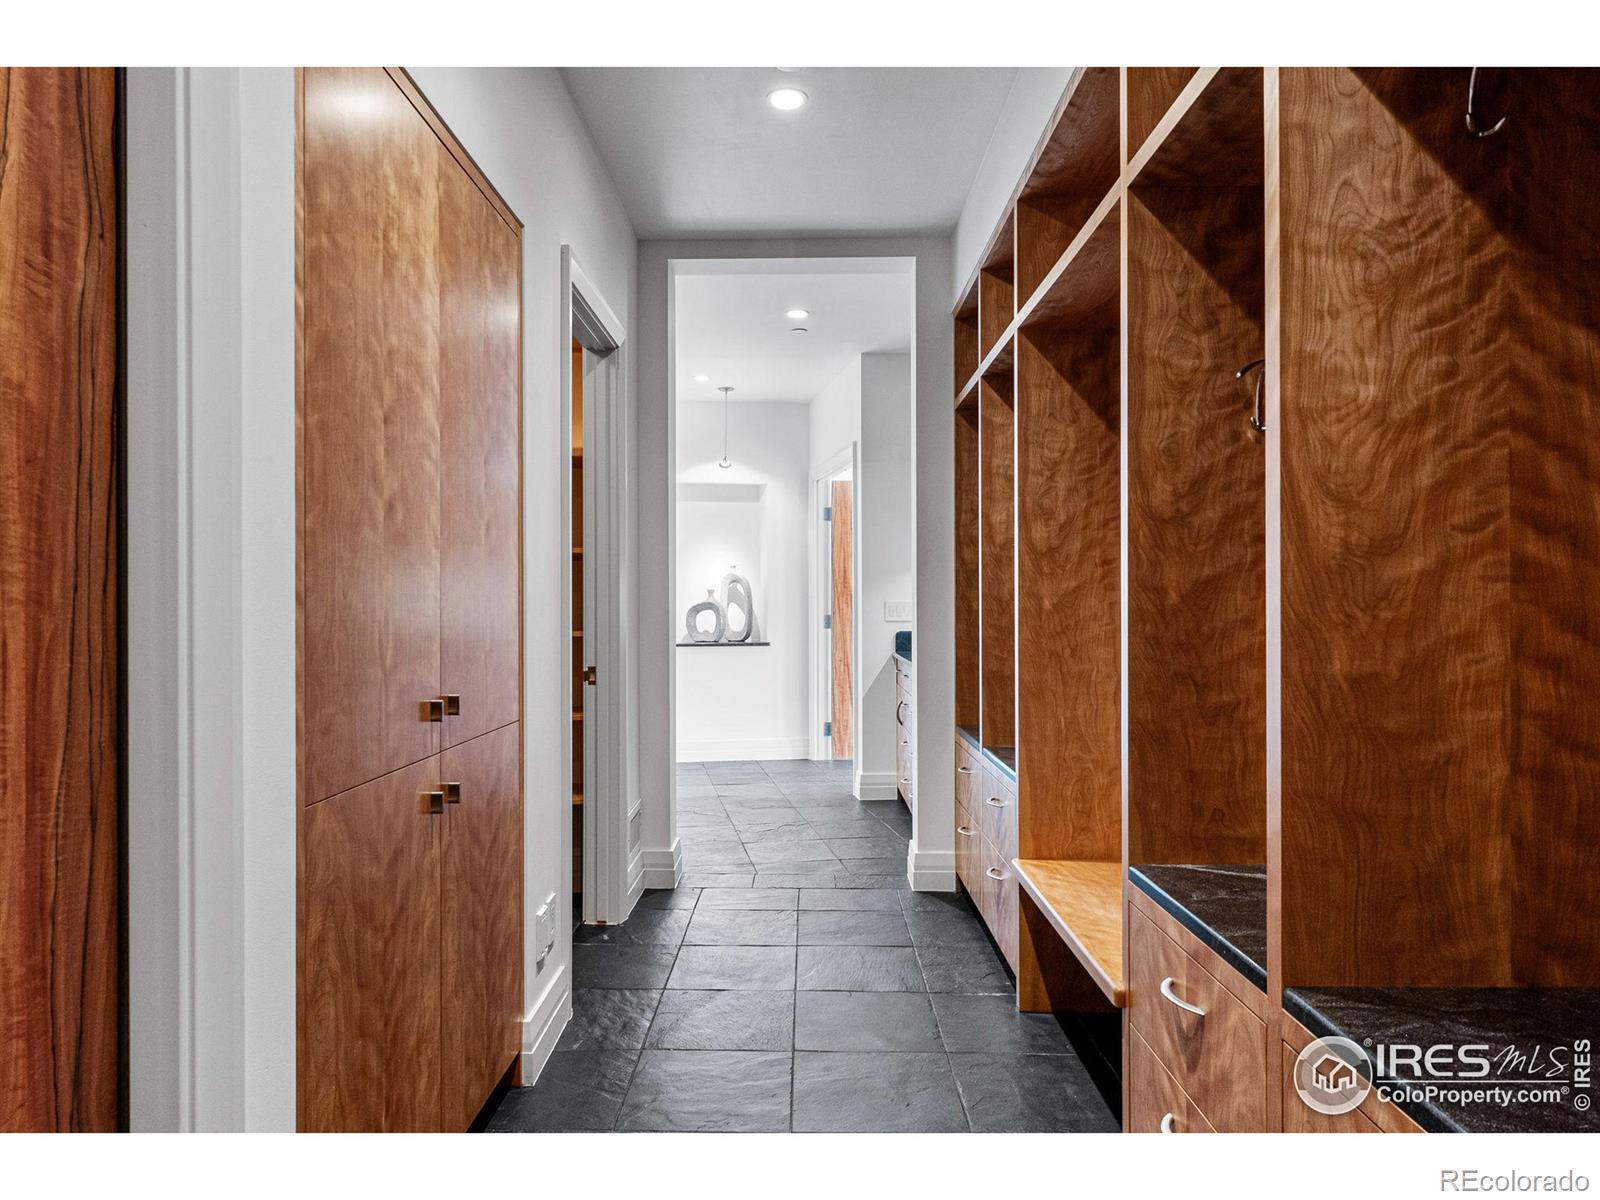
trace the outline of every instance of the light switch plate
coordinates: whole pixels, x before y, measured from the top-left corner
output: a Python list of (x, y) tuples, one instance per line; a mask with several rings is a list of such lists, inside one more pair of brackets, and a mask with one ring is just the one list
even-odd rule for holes
[(900, 601), (896, 602), (884, 602), (884, 621), (891, 623), (911, 623), (913, 619), (913, 603), (909, 601)]
[(555, 921), (556, 897), (552, 893), (535, 913), (536, 944), (540, 947), (537, 960), (542, 961), (554, 947), (555, 937)]

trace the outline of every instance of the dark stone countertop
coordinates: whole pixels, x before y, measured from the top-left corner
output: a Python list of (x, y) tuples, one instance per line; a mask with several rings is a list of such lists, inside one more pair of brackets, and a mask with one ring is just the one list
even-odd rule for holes
[(981, 742), (979, 728), (975, 726), (956, 725), (956, 731), (976, 750), (981, 750)]
[(1181, 865), (1132, 865), (1129, 870), (1130, 880), (1195, 936), (1260, 989), (1266, 990), (1267, 901), (1266, 896), (1266, 867), (1253, 865)]
[[(1284, 1010), (1317, 1036), (1345, 1036), (1365, 1046), (1417, 1045), (1486, 1046), (1490, 1065), (1487, 1079), (1435, 1080), (1444, 1089), (1488, 1087), (1492, 1082), (1513, 1090), (1528, 1086), (1569, 1088), (1568, 1095), (1557, 1101), (1512, 1103), (1472, 1102), (1445, 1095), (1418, 1099), (1395, 1099), (1395, 1105), (1431, 1132), (1597, 1132), (1600, 1124), (1593, 1107), (1600, 1084), (1591, 1067), (1588, 1088), (1574, 1088), (1573, 1043), (1587, 1041), (1591, 1058), (1600, 1035), (1600, 988), (1296, 988), (1283, 991)], [(1514, 1051), (1526, 1057), (1517, 1064), (1500, 1057)], [(1393, 1073), (1379, 1073), (1379, 1081), (1393, 1080)], [(1589, 1107), (1578, 1108), (1584, 1097)]]
[(894, 635), (894, 654), (909, 664), (913, 663), (912, 646), (912, 633), (908, 631), (896, 631)]
[(988, 760), (999, 768), (1013, 782), (1017, 781), (1016, 752), (1014, 747), (999, 747), (983, 746), (983, 753)]

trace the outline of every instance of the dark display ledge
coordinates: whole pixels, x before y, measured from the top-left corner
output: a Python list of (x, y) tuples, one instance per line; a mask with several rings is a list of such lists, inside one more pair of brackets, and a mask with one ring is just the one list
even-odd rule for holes
[[(1283, 1009), (1315, 1036), (1344, 1036), (1364, 1046), (1422, 1046), (1484, 1047), (1491, 1064), (1488, 1078), (1436, 1080), (1445, 1091), (1503, 1086), (1513, 1092), (1527, 1087), (1568, 1089), (1561, 1099), (1547, 1102), (1477, 1103), (1442, 1095), (1435, 1099), (1395, 1100), (1396, 1106), (1431, 1132), (1600, 1132), (1594, 1105), (1600, 1086), (1593, 1069), (1594, 1044), (1600, 1035), (1600, 988), (1292, 988), (1283, 992)], [(1585, 1042), (1590, 1059), (1588, 1087), (1578, 1087), (1574, 1074), (1574, 1044)], [(1380, 1082), (1395, 1081), (1380, 1074)]]
[(1266, 963), (1267, 930), (1266, 867), (1251, 865), (1130, 865), (1129, 880), (1238, 972), (1264, 992), (1267, 986)]

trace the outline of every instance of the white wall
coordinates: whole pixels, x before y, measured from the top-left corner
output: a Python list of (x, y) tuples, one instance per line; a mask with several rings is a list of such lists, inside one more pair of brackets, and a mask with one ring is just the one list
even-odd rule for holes
[[(729, 409), (731, 469), (717, 466), (723, 447), (723, 405), (719, 402), (681, 402), (676, 429), (679, 499), (676, 538), (678, 549), (673, 594), (674, 640), (682, 640), (684, 610), (718, 585), (734, 563), (752, 582), (761, 638), (773, 644), (765, 647), (676, 647), (676, 761), (698, 761), (804, 757), (807, 749), (806, 682), (806, 596), (809, 405), (793, 403), (733, 403)], [(698, 499), (711, 488), (761, 492), (759, 501)]]
[(1051, 119), (1076, 68), (1056, 67), (1020, 67), (957, 223), (952, 242), (953, 271), (946, 316), (959, 301), (964, 287), (974, 274), (986, 244), (1000, 222), (1025, 167), (1042, 140)]
[[(568, 243), (625, 328), (632, 332), (637, 242), (619, 198), (585, 130), (557, 69), (413, 68), (415, 80), (524, 224), (523, 302), (525, 647), (525, 912), (529, 950), (525, 962), (525, 1080), (538, 1072), (555, 1028), (570, 1009), (570, 940), (562, 935), (545, 961), (534, 960), (532, 912), (552, 894), (560, 908), (557, 930), (571, 930), (570, 890), (563, 886), (571, 799), (545, 765), (569, 755), (571, 692), (569, 602), (551, 582), (571, 553), (563, 499), (568, 470), (560, 391), (562, 361), (571, 348), (561, 344), (561, 246)], [(625, 379), (634, 379), (632, 348)]]
[[(128, 482), (129, 671), (130, 1109), (136, 1129), (293, 1129), (295, 1117), (295, 823), (294, 640), (294, 98), (292, 70), (130, 70), (128, 96), (129, 477)], [(626, 215), (555, 69), (418, 69), (415, 79), (524, 223), (525, 712), (527, 741), (525, 895), (530, 910), (554, 893), (570, 930), (563, 847), (571, 800), (539, 765), (565, 755), (570, 703), (565, 596), (548, 582), (570, 558), (562, 504), (567, 468), (560, 417), (561, 244), (569, 242), (625, 326), (632, 326), (637, 246)], [(570, 1008), (570, 942), (563, 937), (545, 962), (527, 961), (524, 1078), (532, 1077)]]
[(885, 602), (912, 602), (916, 594), (916, 543), (914, 501), (912, 364), (910, 355), (873, 353), (860, 358), (861, 421), (860, 528), (862, 571), (857, 595), (859, 720), (855, 772), (861, 798), (893, 798), (896, 788), (897, 702), (893, 661), (893, 633), (912, 629), (912, 623), (885, 620)]
[(637, 327), (640, 562), (639, 566), (640, 746), (645, 847), (665, 853), (676, 841), (673, 709), (679, 615), (672, 611), (675, 551), (670, 499), (676, 480), (670, 287), (673, 261), (702, 259), (883, 257), (912, 259), (916, 338), (911, 358), (914, 386), (911, 453), (914, 472), (916, 654), (915, 701), (919, 726), (934, 733), (917, 743), (915, 760), (917, 805), (907, 871), (913, 886), (924, 891), (954, 889), (953, 705), (953, 516), (952, 330), (950, 324), (951, 238), (731, 239), (648, 241), (639, 244)]
[(811, 401), (809, 430), (812, 474), (820, 467), (861, 439), (862, 360), (857, 357)]

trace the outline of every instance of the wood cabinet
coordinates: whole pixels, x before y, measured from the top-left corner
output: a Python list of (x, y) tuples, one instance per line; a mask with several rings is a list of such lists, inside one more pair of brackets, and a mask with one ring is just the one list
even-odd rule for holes
[(118, 82), (113, 69), (0, 68), (0, 804), (0, 1132), (113, 1131), (124, 1121), (119, 1102), (125, 1070), (120, 1034), (122, 955), (118, 913), (122, 895), (120, 538), (119, 533), (119, 178), (117, 164)]
[(897, 654), (894, 658), (896, 677), (896, 737), (897, 741), (896, 760), (896, 775), (898, 792), (909, 809), (915, 810), (914, 779), (914, 723), (912, 666)]
[(300, 971), (300, 1125), (307, 1129), (465, 1129), (519, 1053), (522, 986), (520, 224), (403, 70), (309, 68), (299, 73), (298, 296)]

